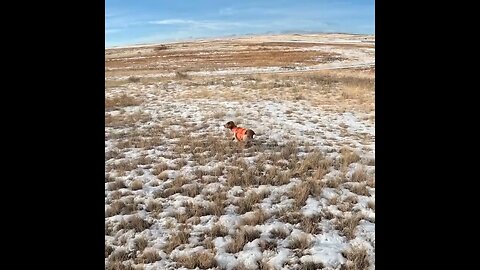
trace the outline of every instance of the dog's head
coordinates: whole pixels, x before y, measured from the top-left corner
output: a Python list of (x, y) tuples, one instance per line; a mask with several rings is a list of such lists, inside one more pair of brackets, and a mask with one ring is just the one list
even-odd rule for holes
[(226, 128), (232, 129), (232, 128), (236, 127), (236, 126), (233, 121), (231, 121), (227, 122), (224, 126)]

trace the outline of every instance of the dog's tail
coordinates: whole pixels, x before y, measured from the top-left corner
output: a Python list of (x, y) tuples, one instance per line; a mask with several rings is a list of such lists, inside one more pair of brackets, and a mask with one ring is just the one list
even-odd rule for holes
[(256, 133), (252, 130), (250, 129), (249, 128), (246, 132), (247, 137), (249, 138), (253, 138), (253, 137), (255, 134)]

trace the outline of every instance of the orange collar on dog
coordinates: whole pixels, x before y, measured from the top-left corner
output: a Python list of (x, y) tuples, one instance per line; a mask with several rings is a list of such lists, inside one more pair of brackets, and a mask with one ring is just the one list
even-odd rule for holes
[(236, 140), (243, 140), (244, 135), (245, 136), (247, 129), (239, 127), (236, 127), (232, 128), (233, 133), (234, 133), (236, 138), (238, 139)]

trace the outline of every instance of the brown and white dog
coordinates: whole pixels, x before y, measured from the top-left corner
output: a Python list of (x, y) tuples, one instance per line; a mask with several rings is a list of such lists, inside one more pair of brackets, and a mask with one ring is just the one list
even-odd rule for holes
[(242, 141), (243, 142), (247, 142), (245, 143), (252, 141), (255, 134), (253, 130), (240, 127), (236, 126), (234, 122), (232, 121), (228, 121), (224, 126), (224, 127), (229, 129), (233, 132), (233, 136), (232, 140)]

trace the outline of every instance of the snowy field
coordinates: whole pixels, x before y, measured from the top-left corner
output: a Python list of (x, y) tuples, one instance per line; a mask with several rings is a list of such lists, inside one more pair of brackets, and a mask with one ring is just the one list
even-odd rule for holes
[[(375, 269), (375, 54), (374, 36), (348, 35), (280, 35), (267, 37), (258, 36), (224, 40), (208, 40), (152, 46), (106, 49), (105, 95), (105, 269)], [(256, 131), (255, 143), (250, 147), (229, 140), (229, 131), (222, 126), (229, 121)]]

